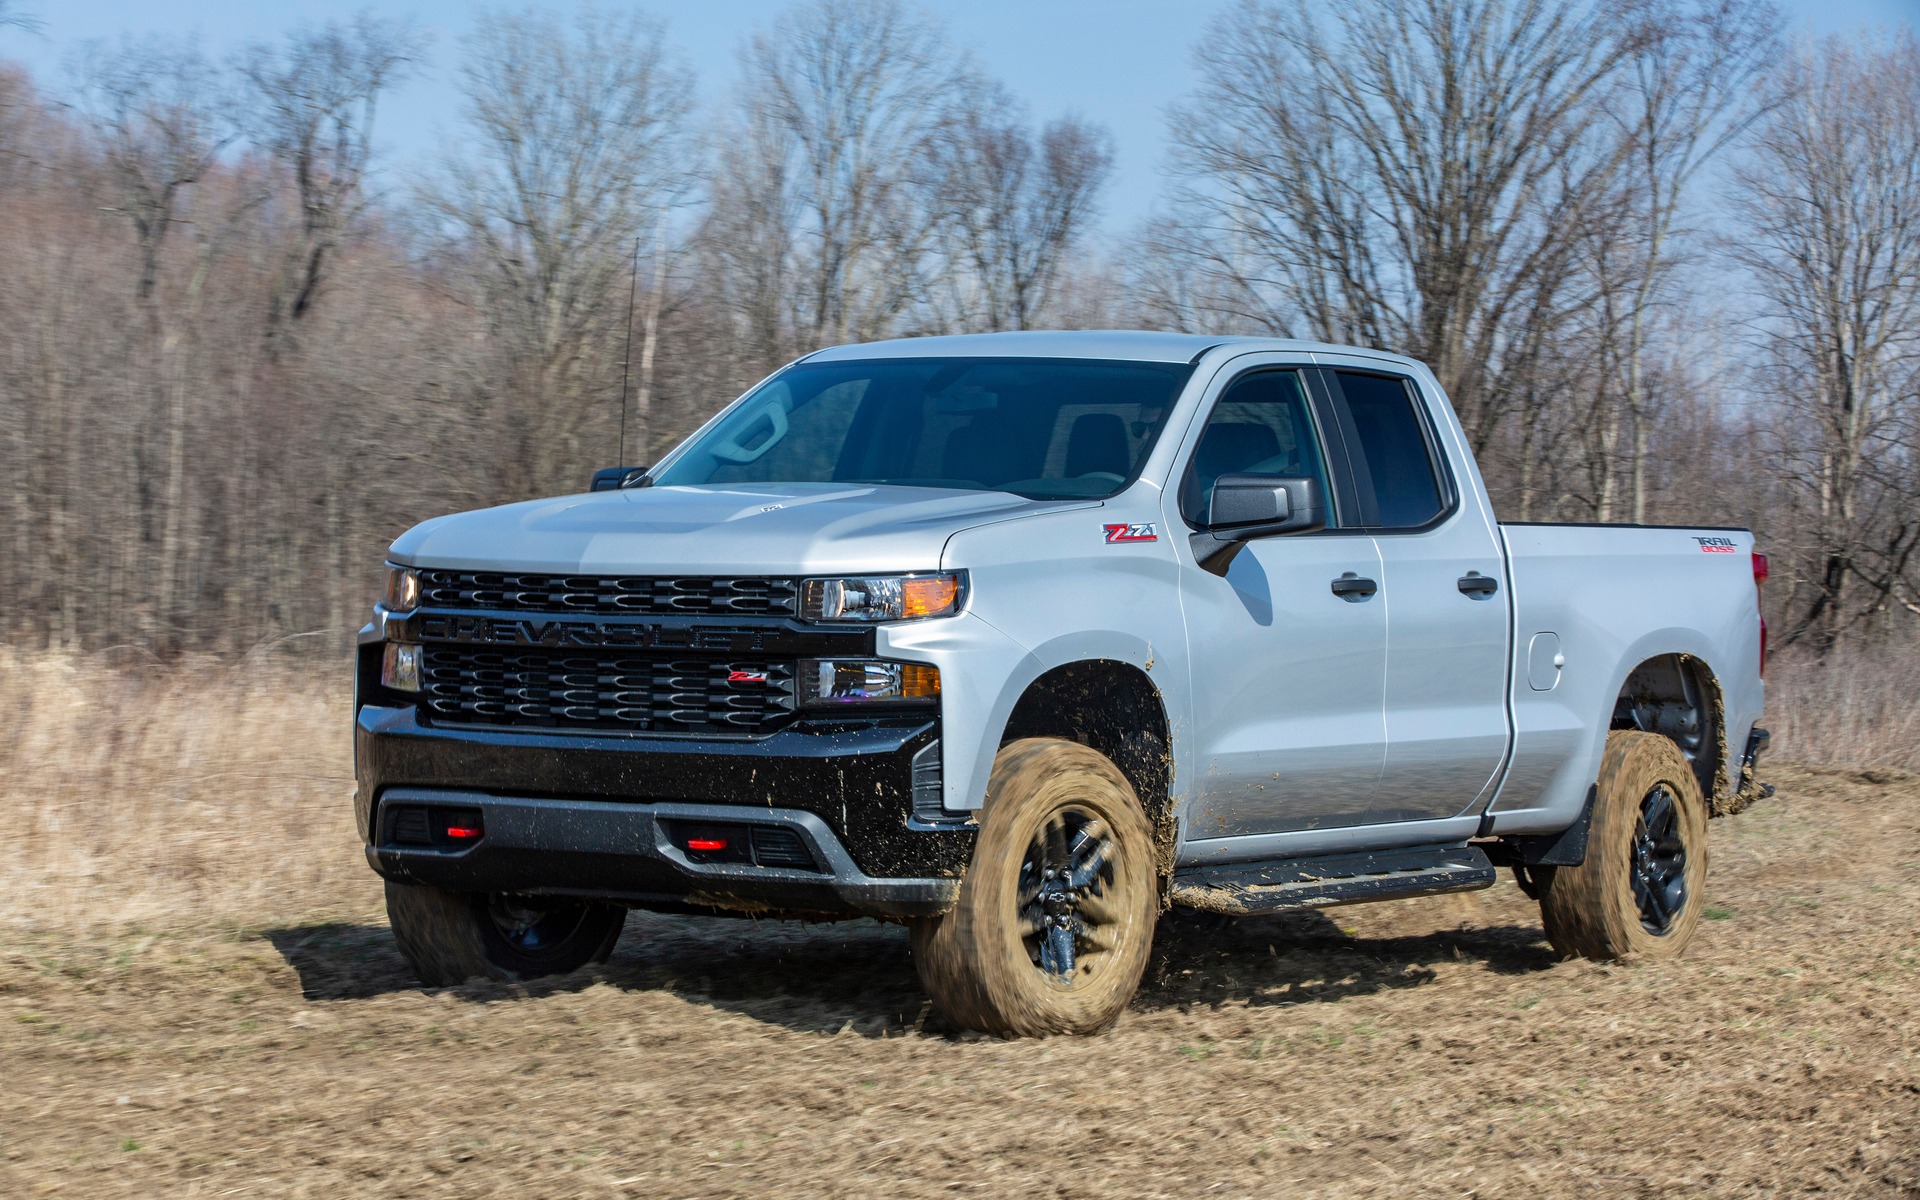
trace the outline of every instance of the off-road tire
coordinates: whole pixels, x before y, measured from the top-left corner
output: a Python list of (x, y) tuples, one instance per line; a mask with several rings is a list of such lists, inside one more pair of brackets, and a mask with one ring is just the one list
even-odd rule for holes
[[(1109, 758), (1073, 741), (1035, 738), (1003, 746), (995, 759), (973, 857), (950, 913), (913, 924), (914, 959), (920, 979), (942, 1017), (958, 1028), (1008, 1036), (1096, 1033), (1113, 1025), (1132, 997), (1147, 964), (1158, 908), (1153, 834), (1131, 785)], [(1057, 860), (1053, 847), (1066, 846), (1069, 863), (1093, 862), (1100, 843), (1102, 868), (1088, 887), (1052, 896), (1066, 938), (1073, 946), (1063, 961), (1050, 929), (1035, 935), (1031, 914), (1050, 903), (1036, 883), (1046, 864)], [(1051, 957), (1067, 969), (1057, 972), (1040, 965)], [(1084, 942), (1070, 928), (1086, 930)]]
[(422, 983), (430, 987), (452, 986), (474, 978), (502, 981), (519, 981), (564, 974), (609, 957), (624, 924), (624, 908), (580, 902), (552, 906), (552, 941), (535, 951), (512, 943), (493, 911), (503, 898), (386, 881), (386, 900), (390, 923), (398, 944)]
[[(1544, 925), (1551, 944), (1564, 956), (1602, 960), (1675, 957), (1685, 949), (1700, 921), (1708, 861), (1706, 807), (1692, 769), (1676, 745), (1664, 736), (1640, 731), (1614, 731), (1608, 734), (1592, 812), (1585, 860), (1580, 866), (1563, 866), (1536, 874)], [(1681, 897), (1661, 929), (1650, 928), (1635, 890), (1636, 842), (1644, 835), (1643, 806), (1656, 804), (1655, 792), (1663, 793), (1674, 809), (1668, 842), (1677, 841), (1683, 861), (1675, 870), (1669, 853), (1667, 878), (1682, 883)], [(1671, 889), (1654, 888), (1662, 896), (1671, 896)]]

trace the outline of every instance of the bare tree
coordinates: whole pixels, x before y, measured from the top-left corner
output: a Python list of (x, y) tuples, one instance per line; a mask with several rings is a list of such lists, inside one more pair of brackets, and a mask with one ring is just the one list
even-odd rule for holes
[(1895, 607), (1920, 614), (1920, 466), (1920, 106), (1920, 43), (1904, 32), (1885, 50), (1833, 41), (1800, 50), (1771, 81), (1776, 109), (1759, 127), (1737, 178), (1735, 251), (1752, 273), (1763, 308), (1761, 327), (1771, 361), (1761, 380), (1780, 407), (1773, 436), (1813, 537), (1796, 588), (1787, 641), (1806, 639), (1824, 651), (1851, 623)]
[(740, 58), (745, 83), (734, 126), (723, 135), (737, 147), (721, 161), (726, 173), (715, 187), (723, 221), (736, 230), (742, 220), (775, 225), (755, 231), (751, 239), (762, 250), (782, 255), (740, 281), (750, 291), (739, 298), (752, 323), (766, 323), (768, 309), (783, 308), (783, 345), (765, 347), (767, 353), (892, 333), (925, 291), (922, 270), (935, 218), (917, 184), (918, 165), (957, 97), (966, 68), (949, 49), (942, 31), (898, 0), (813, 0), (778, 17), (770, 31), (753, 37)]
[(944, 275), (950, 292), (971, 291), (960, 303), (959, 328), (1027, 329), (1047, 308), (1067, 254), (1086, 233), (1096, 213), (1096, 199), (1112, 168), (1111, 139), (1103, 128), (1073, 119), (1054, 120), (1035, 139), (1002, 86), (976, 80), (927, 149), (926, 183), (946, 250)]
[(483, 19), (467, 46), (461, 77), (476, 153), (448, 160), (428, 199), (470, 255), (487, 313), (511, 364), (510, 382), (500, 395), (503, 423), (510, 431), (509, 490), (523, 494), (574, 482), (591, 430), (599, 426), (590, 408), (618, 354), (608, 352), (617, 322), (625, 315), (630, 246), (656, 228), (689, 187), (690, 75), (669, 55), (660, 25), (637, 15), (614, 17), (583, 9), (569, 27), (539, 13), (496, 14)]
[(114, 50), (97, 43), (85, 48), (77, 66), (81, 110), (93, 127), (103, 156), (119, 187), (118, 211), (131, 222), (138, 246), (137, 299), (141, 302), (157, 372), (150, 382), (164, 417), (164, 481), (157, 508), (161, 526), (156, 565), (157, 583), (146, 632), (164, 647), (176, 646), (179, 629), (176, 621), (189, 505), (187, 462), (193, 392), (184, 373), (184, 337), (199, 309), (211, 256), (221, 239), (202, 235), (185, 291), (183, 313), (169, 313), (157, 293), (164, 253), (172, 229), (182, 222), (186, 192), (205, 179), (236, 134), (224, 79), (193, 45), (127, 41)]
[(377, 101), (386, 90), (404, 81), (425, 53), (425, 38), (409, 24), (363, 12), (347, 23), (332, 23), (290, 34), (282, 47), (255, 43), (238, 57), (237, 70), (250, 89), (249, 134), (284, 170), (299, 208), (298, 231), (268, 301), (268, 337), (273, 339), (286, 323), (298, 322), (314, 304), (331, 271), (332, 260), (368, 202), (366, 178), (372, 155), (372, 132)]
[(37, 32), (41, 26), (41, 22), (30, 14), (17, 10), (5, 0), (0, 0), (0, 28), (17, 28), (30, 32)]
[[(1630, 514), (1634, 522), (1646, 521), (1654, 398), (1647, 384), (1647, 357), (1657, 308), (1671, 304), (1670, 283), (1682, 257), (1677, 244), (1689, 231), (1684, 228), (1689, 188), (1703, 167), (1763, 114), (1763, 104), (1752, 103), (1752, 84), (1777, 58), (1779, 17), (1766, 0), (1629, 0), (1622, 7), (1632, 52), (1614, 110), (1622, 138), (1632, 149), (1625, 180), (1630, 208), (1626, 240), (1600, 249), (1599, 280), (1618, 345), (1620, 405), (1605, 405), (1609, 416), (1623, 410), (1629, 426)], [(1598, 520), (1613, 519), (1615, 471), (1607, 469), (1597, 508)]]
[[(704, 289), (713, 304), (736, 321), (739, 337), (725, 339), (720, 350), (730, 358), (723, 377), (742, 382), (793, 356), (801, 336), (795, 328), (796, 290), (799, 272), (802, 213), (791, 148), (770, 111), (744, 104), (735, 124), (722, 132), (698, 244)], [(743, 344), (747, 363), (739, 364)]]
[(1186, 181), (1179, 212), (1195, 229), (1186, 242), (1203, 255), (1219, 315), (1238, 325), (1393, 348), (1428, 360), (1457, 403), (1476, 448), (1485, 447), (1513, 407), (1521, 381), (1502, 367), (1509, 349), (1526, 343), (1525, 322), (1557, 309), (1534, 304), (1536, 279), (1570, 271), (1573, 237), (1609, 197), (1624, 151), (1598, 129), (1602, 103), (1630, 49), (1615, 12), (1537, 0), (1353, 0), (1328, 20), (1303, 0), (1284, 8), (1247, 1), (1221, 20), (1198, 54), (1206, 83), (1173, 120), (1175, 163)]
[(103, 154), (122, 188), (118, 210), (132, 223), (140, 248), (137, 294), (144, 301), (152, 296), (166, 239), (178, 216), (182, 192), (202, 179), (236, 135), (223, 82), (207, 59), (193, 46), (128, 40), (113, 49), (95, 42), (84, 49), (76, 64), (78, 107), (95, 130)]

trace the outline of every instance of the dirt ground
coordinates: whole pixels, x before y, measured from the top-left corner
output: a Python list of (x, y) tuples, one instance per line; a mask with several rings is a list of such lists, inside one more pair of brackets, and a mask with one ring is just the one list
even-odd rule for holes
[(1025, 1195), (1030, 1196), (1739, 1196), (1920, 1194), (1920, 775), (1778, 769), (1779, 796), (1740, 817), (1713, 822), (1710, 918), (1690, 954), (1676, 962), (1613, 966), (1555, 962), (1532, 907), (1509, 881), (1488, 892), (1239, 922), (1175, 914), (1165, 922), (1149, 984), (1113, 1034), (1015, 1043), (950, 1035), (927, 1025), (901, 930), (872, 923), (803, 926), (636, 915), (606, 968), (538, 986), (423, 992), (413, 985), (384, 925), (372, 876), (328, 917), (256, 928), (209, 910), (165, 927), (31, 925), (0, 933), (0, 1194), (379, 1196)]

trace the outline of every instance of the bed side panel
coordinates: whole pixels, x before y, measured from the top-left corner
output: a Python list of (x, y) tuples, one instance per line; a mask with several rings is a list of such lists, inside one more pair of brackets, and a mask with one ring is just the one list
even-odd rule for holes
[(1493, 833), (1557, 832), (1576, 820), (1597, 772), (1616, 699), (1633, 667), (1650, 658), (1675, 652), (1703, 659), (1723, 691), (1727, 745), (1736, 758), (1761, 710), (1764, 694), (1759, 675), (1759, 616), (1751, 569), (1752, 534), (1744, 530), (1602, 526), (1502, 525), (1501, 530), (1509, 555), (1515, 623), (1512, 701), (1515, 735), (1513, 757), (1501, 789), (1490, 806)]

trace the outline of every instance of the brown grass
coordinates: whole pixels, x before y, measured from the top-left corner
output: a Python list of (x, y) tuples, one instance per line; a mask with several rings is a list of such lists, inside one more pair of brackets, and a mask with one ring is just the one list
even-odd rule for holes
[(350, 695), (346, 665), (335, 661), (222, 664), (203, 659), (168, 668), (111, 666), (99, 661), (0, 649), (0, 778), (6, 785), (0, 804), (11, 844), (0, 860), (0, 890), (11, 898), (4, 922), (39, 927), (124, 923), (153, 927), (242, 925), (366, 907), (368, 872), (352, 849)]
[(1920, 778), (1893, 770), (1773, 769), (1779, 796), (1713, 826), (1709, 921), (1683, 959), (1622, 967), (1556, 962), (1517, 888), (1277, 918), (1169, 917), (1144, 989), (1116, 1032), (1097, 1038), (1001, 1043), (928, 1031), (901, 930), (865, 922), (811, 926), (635, 915), (612, 961), (596, 972), (526, 987), (419, 991), (394, 948), (350, 825), (345, 702), (337, 667), (153, 672), (18, 655), (0, 659), (0, 710), (12, 723), (0, 753), (0, 816), (16, 834), (0, 873), (10, 912), (0, 929), (0, 1195), (813, 1196), (817, 1195), (1312, 1196), (1920, 1195), (1920, 950)]
[(1848, 647), (1823, 659), (1808, 655), (1782, 655), (1768, 666), (1769, 703), (1765, 723), (1774, 735), (1772, 754), (1804, 763), (1920, 770), (1920, 646), (1896, 644), (1875, 647)]

